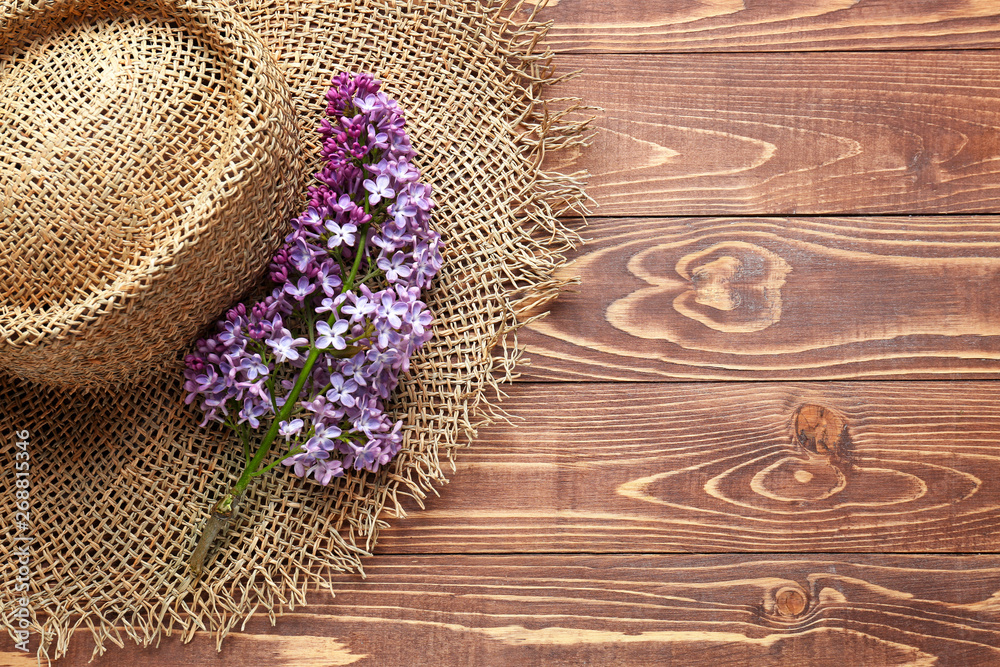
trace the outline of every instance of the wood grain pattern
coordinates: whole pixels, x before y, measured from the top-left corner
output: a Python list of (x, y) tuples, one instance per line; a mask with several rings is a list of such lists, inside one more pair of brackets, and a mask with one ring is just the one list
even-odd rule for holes
[(529, 325), (518, 337), (532, 363), (523, 372), (526, 379), (567, 380), (591, 379), (642, 380), (670, 378), (727, 379), (818, 379), (864, 377), (1000, 377), (1000, 264), (1000, 217), (846, 218), (597, 219), (583, 232), (592, 240), (578, 250), (562, 273), (582, 280), (549, 306), (550, 315)]
[[(581, 75), (553, 88), (552, 96), (576, 96), (605, 110), (595, 119), (596, 139), (573, 166), (591, 171), (588, 192), (598, 202), (595, 215), (683, 215), (997, 212), (1000, 205), (1000, 52), (954, 52), (940, 53), (731, 54), (611, 56), (563, 56), (558, 61), (565, 70), (583, 69)], [(554, 169), (569, 168), (570, 164), (553, 159), (548, 164)]]
[(554, 22), (547, 44), (557, 52), (576, 53), (694, 52), (701, 51), (791, 51), (995, 48), (1000, 42), (1000, 6), (991, 0), (940, 0), (932, 2), (869, 0), (645, 0), (551, 0), (539, 17)]
[(1000, 384), (992, 382), (863, 382), (787, 383), (525, 384), (515, 386), (505, 405), (516, 426), (498, 425), (482, 431), (476, 445), (459, 459), (457, 472), (438, 498), (381, 533), (377, 553), (590, 552), (621, 553), (686, 552), (1000, 552)]
[[(598, 107), (596, 143), (581, 154), (549, 158), (546, 170), (589, 169), (600, 216), (658, 216), (645, 219), (593, 219), (566, 275), (580, 275), (582, 284), (552, 304), (552, 315), (519, 332), (532, 363), (522, 379), (552, 381), (515, 384), (504, 404), (514, 423), (485, 428), (438, 496), (381, 534), (377, 555), (365, 561), (367, 579), (345, 576), (333, 582), (336, 600), (319, 593), (274, 626), (255, 617), (216, 652), (215, 637), (199, 631), (190, 645), (166, 637), (158, 648), (112, 647), (92, 665), (669, 665), (854, 667), (1000, 665), (1000, 382), (1000, 374), (1000, 216), (958, 217), (962, 213), (1000, 213), (1000, 3), (984, 0), (552, 0), (539, 18), (556, 21), (547, 40), (559, 71), (582, 70), (582, 75), (547, 91), (548, 97), (577, 96)], [(675, 216), (794, 215), (953, 214), (918, 218), (665, 218)], [(59, 665), (86, 664), (94, 647), (82, 630)], [(0, 667), (36, 665), (2, 639)], [(783, 380), (779, 382), (708, 382), (704, 380)]]
[[(249, 623), (246, 634), (233, 636), (216, 657), (211, 639), (200, 635), (190, 647), (169, 638), (156, 652), (129, 647), (113, 649), (92, 664), (99, 667), (155, 662), (159, 665), (205, 664), (332, 665), (620, 665), (709, 664), (730, 666), (803, 664), (812, 667), (934, 665), (941, 667), (999, 664), (1000, 655), (1000, 558), (993, 556), (820, 556), (806, 559), (784, 556), (617, 556), (557, 555), (510, 557), (439, 556), (383, 559), (368, 569), (368, 580), (344, 577), (333, 584), (337, 599), (309, 607), (309, 613), (285, 616), (272, 629), (263, 619)], [(90, 647), (79, 641), (64, 664), (83, 664), (90, 656)]]

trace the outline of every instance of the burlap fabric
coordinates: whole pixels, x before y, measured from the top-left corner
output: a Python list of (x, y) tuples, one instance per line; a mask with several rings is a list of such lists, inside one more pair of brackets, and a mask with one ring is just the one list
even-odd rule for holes
[[(427, 300), (437, 316), (434, 340), (415, 360), (410, 377), (402, 383), (394, 409), (406, 420), (403, 452), (379, 474), (352, 474), (324, 488), (279, 471), (252, 486), (241, 515), (210, 558), (202, 584), (192, 589), (184, 565), (211, 503), (234, 481), (241, 464), (239, 449), (223, 429), (199, 429), (195, 412), (183, 405), (179, 374), (149, 367), (143, 382), (116, 392), (92, 390), (71, 393), (11, 379), (0, 380), (0, 434), (5, 462), (12, 461), (16, 430), (30, 430), (33, 530), (30, 607), (34, 616), (33, 641), (43, 632), (43, 655), (63, 655), (74, 629), (89, 628), (100, 646), (129, 639), (146, 644), (165, 634), (211, 630), (221, 639), (251, 613), (278, 614), (304, 602), (308, 588), (323, 585), (334, 572), (359, 570), (387, 517), (399, 516), (402, 496), (421, 499), (445, 478), (440, 466), (485, 423), (500, 416), (492, 401), (498, 382), (511, 378), (518, 354), (510, 335), (529, 307), (534, 312), (563, 286), (552, 274), (575, 239), (556, 217), (580, 206), (584, 197), (577, 177), (544, 173), (539, 166), (547, 152), (581, 143), (581, 125), (570, 120), (571, 101), (540, 102), (540, 93), (550, 75), (548, 54), (534, 52), (544, 30), (524, 7), (445, 0), (394, 2), (390, 0), (237, 3), (237, 8), (276, 53), (291, 88), (307, 156), (316, 155), (312, 129), (317, 125), (330, 75), (338, 70), (371, 71), (407, 109), (409, 129), (439, 206), (434, 219), (446, 242), (446, 262)], [(1, 564), (3, 616), (9, 630), (15, 568), (9, 552)], [(13, 476), (6, 467), (0, 490), (5, 507), (13, 506)], [(4, 549), (10, 549), (15, 529), (6, 511)]]
[(302, 173), (294, 114), (285, 82), (268, 47), (232, 9), (213, 0), (7, 0), (0, 3), (0, 291), (0, 371), (49, 384), (92, 386), (144, 376), (151, 364), (164, 364), (222, 309), (244, 293), (268, 263), (301, 191)]

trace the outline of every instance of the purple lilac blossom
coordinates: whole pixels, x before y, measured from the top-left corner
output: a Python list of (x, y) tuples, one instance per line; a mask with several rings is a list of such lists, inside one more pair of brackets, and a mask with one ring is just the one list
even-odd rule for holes
[(313, 348), (320, 354), (289, 415), (277, 427), (290, 452), (280, 461), (299, 477), (311, 477), (324, 486), (350, 469), (374, 472), (394, 458), (402, 444), (402, 422), (389, 419), (385, 405), (409, 364), (410, 356), (430, 339), (432, 316), (420, 297), (442, 265), (441, 238), (428, 224), (434, 204), (429, 184), (422, 184), (400, 106), (380, 91), (381, 84), (368, 74), (335, 76), (326, 97), (328, 117), (318, 126), (325, 164), (309, 191), (309, 205), (292, 223), (284, 246), (273, 256), (268, 275), (274, 284), (269, 296), (249, 307), (239, 303), (218, 324), (216, 335), (197, 341), (195, 351), (186, 358), (185, 385), (187, 403), (198, 400), (205, 424), (216, 421), (264, 434), (288, 400), (290, 390)]

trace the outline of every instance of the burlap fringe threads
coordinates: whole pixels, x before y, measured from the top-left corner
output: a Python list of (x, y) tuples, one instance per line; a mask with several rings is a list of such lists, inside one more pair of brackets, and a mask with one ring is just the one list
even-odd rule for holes
[[(446, 263), (428, 300), (437, 317), (435, 339), (413, 364), (412, 379), (401, 386), (396, 409), (406, 420), (404, 450), (384, 473), (351, 475), (325, 489), (279, 473), (261, 478), (246, 498), (243, 514), (217, 548), (203, 586), (191, 590), (184, 565), (212, 500), (226, 489), (241, 464), (239, 449), (227, 432), (197, 428), (197, 415), (183, 404), (178, 374), (158, 373), (123, 397), (94, 390), (73, 395), (0, 377), (0, 432), (4, 460), (13, 460), (13, 433), (30, 423), (37, 462), (35, 558), (31, 592), (32, 638), (42, 659), (64, 656), (76, 629), (89, 628), (96, 644), (94, 656), (128, 639), (148, 647), (177, 632), (187, 642), (199, 632), (212, 633), (220, 646), (227, 634), (261, 612), (271, 620), (304, 604), (310, 587), (331, 589), (330, 578), (337, 572), (363, 572), (361, 557), (370, 553), (387, 518), (405, 516), (401, 501), (411, 497), (418, 505), (446, 479), (441, 465), (476, 436), (477, 428), (506, 417), (498, 404), (521, 359), (515, 331), (537, 315), (567, 283), (556, 272), (580, 238), (560, 222), (560, 216), (585, 212), (584, 175), (542, 172), (542, 160), (553, 151), (573, 151), (587, 144), (586, 123), (575, 100), (542, 100), (543, 88), (555, 81), (549, 50), (538, 50), (549, 26), (535, 22), (543, 3), (426, 1), (405, 3), (377, 0), (339, 3), (248, 0), (234, 3), (278, 56), (297, 106), (305, 156), (317, 154), (308, 137), (322, 110), (318, 102), (333, 71), (372, 71), (407, 110), (410, 131), (439, 205), (434, 221), (447, 243)], [(2, 614), (10, 634), (16, 570), (9, 540), (4, 542)], [(6, 474), (0, 481), (0, 497), (8, 508), (13, 504), (13, 478)]]

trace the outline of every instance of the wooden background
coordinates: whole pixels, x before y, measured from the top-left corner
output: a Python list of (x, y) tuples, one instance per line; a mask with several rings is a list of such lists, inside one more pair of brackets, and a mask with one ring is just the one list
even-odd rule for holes
[[(385, 531), (366, 578), (342, 577), (335, 600), (320, 595), (273, 627), (259, 619), (229, 638), (218, 655), (209, 635), (184, 645), (172, 638), (156, 650), (112, 647), (95, 665), (790, 665), (1000, 665), (1000, 330), (1000, 3), (993, 0), (553, 0), (541, 15), (556, 22), (549, 38), (560, 70), (582, 73), (550, 92), (599, 106), (595, 143), (576, 162), (593, 174), (589, 191), (598, 205), (567, 271), (583, 282), (520, 337), (533, 361), (505, 403), (518, 425), (490, 428), (460, 457), (454, 478), (428, 506)], [(86, 663), (93, 646), (79, 640), (63, 664)], [(8, 648), (0, 662), (30, 664)]]

